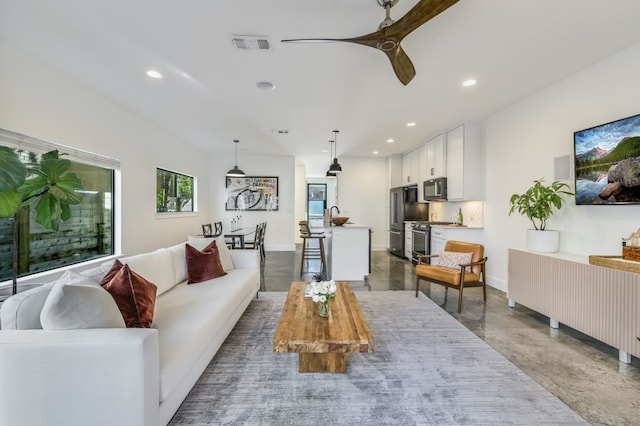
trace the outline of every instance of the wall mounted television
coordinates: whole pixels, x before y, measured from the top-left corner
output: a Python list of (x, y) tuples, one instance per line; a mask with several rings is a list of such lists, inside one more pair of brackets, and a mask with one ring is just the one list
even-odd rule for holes
[(575, 196), (577, 205), (603, 205), (640, 204), (640, 114), (575, 132), (574, 133)]

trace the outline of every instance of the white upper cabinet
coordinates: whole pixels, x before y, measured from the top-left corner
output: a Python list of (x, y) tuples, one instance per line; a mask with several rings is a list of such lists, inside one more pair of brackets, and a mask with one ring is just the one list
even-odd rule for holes
[(430, 140), (426, 143), (426, 176), (425, 180), (435, 178), (446, 176), (445, 145), (445, 139), (444, 135), (438, 135), (438, 136)]
[(424, 199), (424, 191), (423, 182), (428, 179), (427, 173), (426, 150), (426, 146), (422, 145), (416, 150), (417, 154), (417, 181), (418, 185), (417, 198), (418, 202), (422, 202)]
[(484, 200), (484, 148), (479, 125), (464, 124), (446, 133), (447, 198), (452, 201), (471, 200)]
[(418, 156), (417, 149), (403, 156), (402, 162), (403, 178), (402, 186), (418, 183)]

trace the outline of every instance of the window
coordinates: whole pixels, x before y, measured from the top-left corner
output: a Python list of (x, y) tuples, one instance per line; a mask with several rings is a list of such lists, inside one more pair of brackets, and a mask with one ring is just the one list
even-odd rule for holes
[(194, 193), (195, 181), (194, 177), (164, 169), (158, 168), (157, 173), (156, 213), (193, 212), (195, 211)]
[[(69, 171), (76, 174), (82, 183), (83, 189), (75, 192), (82, 194), (81, 203), (70, 206), (71, 216), (68, 221), (62, 221), (58, 232), (47, 229), (36, 223), (35, 203), (20, 211), (18, 215), (18, 260), (18, 276), (23, 276), (114, 254), (114, 181), (117, 168), (117, 161), (40, 141), (0, 129), (0, 145), (13, 149), (23, 163), (33, 163), (39, 161), (42, 153), (55, 149), (59, 150), (61, 157), (71, 160), (72, 165)], [(10, 280), (12, 276), (12, 258), (14, 217), (0, 218), (0, 281)]]

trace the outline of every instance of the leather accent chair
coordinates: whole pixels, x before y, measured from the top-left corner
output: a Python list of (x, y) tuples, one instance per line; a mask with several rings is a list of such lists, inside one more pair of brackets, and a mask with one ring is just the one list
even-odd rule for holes
[(484, 300), (486, 303), (486, 264), (487, 258), (484, 254), (484, 246), (481, 244), (450, 240), (446, 242), (444, 252), (471, 253), (471, 261), (467, 263), (462, 263), (455, 265), (444, 266), (437, 264), (430, 265), (426, 263), (429, 258), (434, 259), (438, 259), (438, 254), (419, 256), (417, 264), (415, 268), (416, 278), (416, 297), (418, 297), (419, 287), (420, 281), (422, 280), (446, 286), (446, 292), (449, 287), (459, 289), (458, 314), (462, 311), (464, 289), (470, 287), (482, 287)]

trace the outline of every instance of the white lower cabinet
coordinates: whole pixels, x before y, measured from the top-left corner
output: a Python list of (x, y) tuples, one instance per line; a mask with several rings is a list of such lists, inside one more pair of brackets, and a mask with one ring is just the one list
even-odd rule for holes
[(413, 243), (411, 223), (405, 222), (404, 229), (405, 242), (404, 249), (404, 257), (411, 260), (412, 254)]
[(338, 281), (362, 281), (369, 274), (370, 262), (370, 228), (366, 227), (345, 227), (331, 227), (331, 234), (328, 257), (330, 275), (331, 279)]

